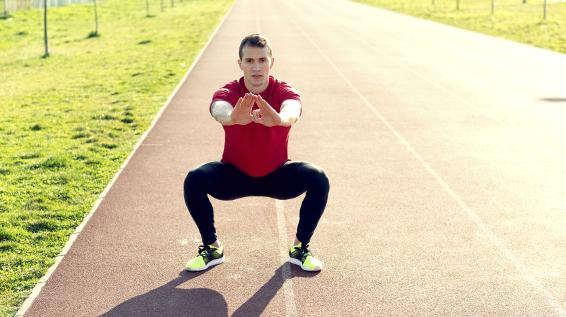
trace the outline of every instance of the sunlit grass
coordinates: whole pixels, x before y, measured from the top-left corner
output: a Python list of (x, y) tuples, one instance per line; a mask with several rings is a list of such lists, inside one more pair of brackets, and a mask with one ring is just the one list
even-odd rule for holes
[(393, 10), (475, 31), (497, 36), (524, 43), (561, 52), (566, 54), (566, 2), (548, 1), (546, 20), (543, 15), (543, 0), (528, 0), (525, 5), (522, 0), (500, 0), (494, 1), (495, 6), (492, 15), (491, 0), (460, 0), (459, 9), (457, 9), (457, 0), (434, 0), (434, 5), (432, 0), (355, 0), (355, 1)]

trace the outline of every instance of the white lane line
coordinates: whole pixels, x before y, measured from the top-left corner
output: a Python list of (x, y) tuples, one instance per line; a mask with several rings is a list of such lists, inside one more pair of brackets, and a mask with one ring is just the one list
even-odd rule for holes
[[(283, 282), (282, 286), (286, 310), (286, 316), (297, 316), (297, 313), (291, 273), (289, 263), (287, 263), (288, 257), (288, 247), (287, 242), (288, 236), (284, 214), (284, 207), (283, 202), (279, 200), (275, 200), (275, 206), (277, 219), (278, 237), (278, 244), (280, 252), (280, 258), (282, 265), (282, 271), (281, 271)], [(254, 7), (256, 26), (257, 33), (261, 33), (260, 14), (258, 6), (258, 0), (254, 0)]]
[(285, 299), (286, 309), (286, 316), (297, 316), (294, 292), (293, 289), (292, 277), (289, 263), (287, 263), (289, 246), (286, 243), (288, 238), (284, 213), (284, 206), (282, 201), (276, 199), (275, 203), (277, 219), (278, 235), (280, 253), (281, 263), (283, 263), (282, 270), (283, 286), (282, 286)]
[[(350, 36), (364, 44), (372, 50), (381, 55), (400, 67), (416, 75), (424, 81), (435, 87), (448, 95), (453, 97), (479, 114), (497, 123), (506, 128), (514, 128), (509, 122), (495, 116), (482, 109), (479, 105), (459, 95), (454, 91), (430, 79), (421, 73), (407, 65), (400, 62), (393, 57), (389, 55), (369, 41), (361, 37), (361, 31), (350, 28), (351, 32), (347, 31), (343, 22), (342, 27), (336, 26), (336, 28), (340, 28)], [(533, 151), (537, 151), (547, 157), (557, 157), (561, 155), (559, 148), (564, 148), (563, 144), (555, 142), (552, 144), (539, 142), (538, 140), (548, 140), (548, 135), (536, 130), (530, 129), (527, 134), (523, 137), (523, 142), (530, 142), (529, 146), (533, 148)], [(304, 2), (315, 8), (326, 10), (327, 14), (332, 17), (332, 12), (327, 9), (331, 3), (333, 7), (343, 12), (344, 8), (334, 1), (329, 2), (324, 2), (324, 5), (317, 6), (311, 2)], [(369, 9), (366, 4), (354, 2), (350, 2), (348, 8), (352, 14), (356, 14), (360, 11), (355, 11), (359, 9), (363, 10)], [(358, 9), (351, 8), (353, 6), (359, 6)], [(336, 22), (331, 25), (337, 25)]]
[(565, 312), (558, 301), (554, 297), (514, 255), (504, 244), (484, 223), (474, 210), (465, 203), (462, 199), (450, 186), (424, 159), (411, 145), (388, 121), (375, 107), (352, 83), (322, 49), (313, 40), (293, 18), (291, 21), (300, 32), (314, 47), (351, 89), (391, 132), (422, 165), (447, 193), (452, 197), (465, 213), (479, 228), (503, 255), (528, 282), (538, 291), (542, 294), (548, 303), (560, 316), (564, 316)]
[[(457, 94), (448, 88), (434, 81), (408, 65), (400, 62), (358, 35), (357, 29), (353, 32), (349, 32), (347, 35), (361, 42), (377, 53), (385, 57), (390, 61), (400, 67), (415, 75), (446, 94), (451, 96), (472, 109), (481, 115), (493, 121), (505, 126), (509, 126), (509, 124), (484, 110), (475, 104)], [(326, 8), (328, 4), (315, 6), (314, 4), (308, 2), (308, 4), (317, 8)], [(337, 5), (334, 6), (336, 9)]]
[[(420, 78), (431, 85), (448, 95), (453, 97), (479, 114), (497, 123), (506, 128), (512, 128), (513, 126), (508, 122), (489, 113), (473, 102), (459, 95), (454, 91), (429, 78), (408, 65), (401, 62), (389, 55), (369, 41), (361, 37), (362, 32), (351, 28), (351, 32), (347, 31), (343, 23), (341, 28), (336, 22), (331, 24), (345, 32), (351, 37), (361, 42), (376, 53), (380, 54), (395, 64)], [(550, 146), (534, 141), (536, 142), (530, 146), (537, 147), (539, 152), (543, 152), (545, 156), (550, 157), (561, 155), (552, 145)], [(332, 12), (327, 9), (329, 3), (317, 6), (311, 2), (305, 2), (315, 8), (326, 10), (327, 15), (333, 16)], [(540, 139), (548, 139), (545, 135), (538, 131), (531, 131), (529, 132), (531, 140), (535, 140), (534, 136), (536, 135)], [(350, 3), (358, 6), (362, 9), (368, 9), (366, 4), (354, 2)], [(340, 9), (339, 4), (332, 2), (334, 8)], [(354, 14), (359, 13), (353, 9), (350, 11)], [(558, 146), (562, 146), (560, 143)]]
[(233, 5), (226, 13), (216, 28), (212, 33), (203, 47), (183, 77), (153, 120), (149, 127), (134, 146), (132, 151), (122, 164), (117, 172), (99, 196), (90, 211), (68, 239), (60, 254), (54, 259), (56, 260), (34, 287), (30, 295), (19, 308), (14, 317), (23, 317), (35, 300), (39, 295), (43, 287), (47, 282), (70, 249), (86, 225), (98, 208), (103, 199), (112, 187), (133, 156), (142, 145), (143, 142), (154, 127), (181, 87), (184, 83), (203, 54), (206, 50), (225, 21), (232, 11)]

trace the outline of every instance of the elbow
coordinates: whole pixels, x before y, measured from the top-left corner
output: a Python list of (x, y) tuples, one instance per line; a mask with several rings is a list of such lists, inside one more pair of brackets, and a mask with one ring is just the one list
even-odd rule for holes
[(288, 117), (290, 118), (283, 119), (280, 125), (285, 127), (289, 127), (291, 126), (298, 121), (298, 117)]

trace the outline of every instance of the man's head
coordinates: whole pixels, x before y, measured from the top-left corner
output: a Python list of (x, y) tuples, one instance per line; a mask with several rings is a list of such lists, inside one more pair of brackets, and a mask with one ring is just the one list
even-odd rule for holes
[(272, 55), (272, 51), (271, 46), (268, 39), (264, 36), (260, 34), (255, 33), (247, 36), (242, 40), (239, 49), (239, 57), (241, 61), (243, 57), (243, 50), (245, 46), (252, 47), (262, 48), (266, 47), (268, 51), (268, 54), (271, 59)]
[(239, 50), (239, 58), (238, 63), (241, 70), (243, 71), (245, 84), (249, 91), (256, 94), (261, 92), (267, 88), (270, 70), (273, 65), (274, 59), (272, 56), (272, 52), (269, 41), (267, 38), (259, 34), (252, 34), (245, 37), (241, 42)]

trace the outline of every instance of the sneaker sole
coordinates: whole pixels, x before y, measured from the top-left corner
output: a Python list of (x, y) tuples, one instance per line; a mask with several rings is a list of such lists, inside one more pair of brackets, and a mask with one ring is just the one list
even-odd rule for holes
[(202, 271), (208, 269), (209, 267), (217, 265), (222, 263), (225, 261), (225, 257), (223, 256), (222, 258), (216, 259), (211, 261), (206, 264), (206, 266), (198, 269), (193, 269), (185, 267), (185, 270), (193, 272)]
[(313, 268), (315, 269), (308, 268), (304, 266), (303, 265), (300, 260), (290, 257), (288, 260), (288, 262), (296, 265), (300, 267), (305, 271), (313, 272), (320, 271), (321, 271), (322, 268), (321, 267)]

